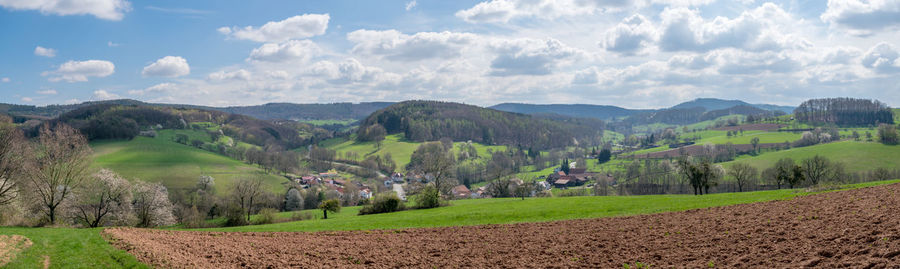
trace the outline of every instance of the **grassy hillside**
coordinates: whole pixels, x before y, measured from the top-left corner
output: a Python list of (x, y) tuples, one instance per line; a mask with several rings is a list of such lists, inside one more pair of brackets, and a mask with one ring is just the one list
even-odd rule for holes
[[(687, 195), (606, 196), (593, 196), (550, 198), (530, 198), (523, 200), (512, 198), (461, 200), (453, 201), (451, 206), (432, 209), (406, 211), (383, 214), (356, 216), (359, 207), (344, 208), (339, 214), (329, 214), (329, 220), (322, 219), (254, 226), (208, 229), (216, 231), (309, 231), (342, 230), (396, 229), (403, 228), (453, 226), (534, 222), (618, 216), (664, 212), (784, 199), (809, 194), (804, 189), (715, 194), (699, 196)], [(857, 184), (847, 187), (858, 187), (899, 182), (895, 181)], [(321, 215), (321, 211), (311, 210), (313, 214)]]
[(761, 170), (772, 166), (777, 160), (785, 157), (789, 157), (797, 161), (817, 155), (825, 156), (834, 161), (840, 161), (844, 163), (848, 172), (867, 171), (882, 167), (887, 168), (893, 168), (900, 167), (900, 158), (896, 158), (900, 152), (900, 146), (889, 146), (878, 143), (868, 142), (844, 141), (799, 148), (794, 148), (787, 150), (765, 153), (758, 156), (743, 156), (734, 161), (722, 164), (728, 168), (732, 163), (740, 162), (747, 163)]
[(46, 264), (51, 268), (151, 268), (142, 264), (134, 257), (126, 252), (115, 248), (105, 241), (100, 234), (101, 229), (46, 228), (16, 228), (0, 227), (0, 234), (7, 235), (21, 235), (30, 239), (34, 243), (31, 247), (18, 255), (16, 259), (9, 263), (3, 268), (44, 268)]
[[(373, 154), (383, 156), (389, 153), (397, 164), (399, 169), (403, 169), (410, 161), (412, 154), (423, 142), (412, 142), (402, 138), (402, 134), (395, 134), (389, 135), (383, 141), (380, 149), (377, 148), (375, 142), (360, 142), (353, 139), (348, 139), (338, 138), (324, 141), (319, 145), (336, 151), (339, 155), (348, 152), (355, 152), (361, 159)], [(506, 146), (488, 146), (476, 143), (473, 143), (479, 156), (483, 158), (489, 157), (488, 150), (505, 150)], [(454, 150), (456, 150), (457, 146), (466, 142), (454, 142)]]
[(193, 187), (200, 175), (209, 175), (216, 179), (216, 188), (220, 190), (227, 190), (235, 180), (246, 178), (263, 178), (264, 185), (272, 191), (283, 191), (281, 184), (287, 180), (278, 176), (265, 174), (261, 169), (227, 157), (192, 147), (176, 143), (168, 139), (176, 131), (168, 130), (162, 130), (157, 138), (139, 137), (129, 141), (98, 141), (91, 144), (94, 150), (94, 166), (100, 168), (109, 168), (127, 178), (135, 178), (152, 182), (160, 182), (171, 189), (185, 189)]

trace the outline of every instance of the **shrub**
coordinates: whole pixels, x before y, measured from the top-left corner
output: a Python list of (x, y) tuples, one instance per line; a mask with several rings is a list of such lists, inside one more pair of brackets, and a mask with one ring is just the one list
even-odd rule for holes
[(293, 213), (290, 219), (291, 221), (295, 221), (308, 220), (315, 218), (314, 217), (310, 212), (298, 211), (297, 211)]
[(437, 188), (433, 184), (428, 184), (422, 189), (421, 194), (417, 196), (416, 201), (418, 208), (435, 208), (441, 206), (440, 194)]
[(323, 212), (323, 219), (327, 219), (327, 212), (332, 211), (330, 212), (339, 213), (341, 208), (340, 201), (337, 199), (330, 199), (324, 201), (320, 203), (319, 207)]
[(278, 210), (271, 208), (265, 208), (261, 210), (260, 210), (258, 214), (258, 216), (255, 222), (255, 224), (270, 224), (275, 223), (277, 216)]
[(182, 223), (185, 228), (203, 228), (208, 226), (203, 215), (199, 213), (199, 212), (196, 206), (192, 206), (191, 208), (184, 211), (182, 218)]
[(243, 210), (239, 206), (235, 205), (230, 205), (225, 211), (225, 217), (226, 219), (225, 226), (230, 227), (236, 226), (240, 226), (249, 225), (244, 215)]
[(365, 206), (359, 211), (359, 215), (386, 213), (400, 211), (404, 210), (405, 206), (400, 199), (395, 193), (391, 192), (377, 195), (370, 204)]

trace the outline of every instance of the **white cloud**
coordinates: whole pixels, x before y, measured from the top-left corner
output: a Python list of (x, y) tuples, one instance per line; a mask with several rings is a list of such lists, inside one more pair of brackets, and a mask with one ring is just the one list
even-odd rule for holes
[(783, 33), (791, 28), (787, 26), (799, 27), (802, 23), (774, 3), (766, 3), (755, 9), (745, 11), (733, 19), (718, 17), (711, 20), (707, 20), (700, 16), (699, 11), (682, 8), (668, 8), (661, 13), (662, 25), (660, 30), (659, 47), (665, 51), (695, 51), (702, 52), (722, 48), (735, 48), (754, 51), (779, 50), (790, 48), (800, 48), (809, 46), (809, 42), (790, 33)]
[(838, 26), (849, 29), (851, 34), (864, 35), (871, 34), (873, 31), (888, 28), (897, 28), (900, 24), (900, 1), (896, 0), (829, 0), (827, 4), (827, 10), (819, 17), (823, 22), (827, 22), (834, 26)]
[(326, 32), (330, 18), (330, 14), (305, 14), (291, 17), (281, 21), (271, 21), (258, 28), (252, 26), (240, 27), (220, 27), (217, 31), (228, 36), (236, 39), (247, 40), (258, 42), (281, 42), (293, 39), (301, 39), (321, 35)]
[(146, 76), (167, 77), (171, 78), (183, 76), (190, 74), (190, 68), (186, 60), (179, 56), (166, 56), (159, 59), (155, 62), (143, 68), (142, 75)]
[(37, 94), (44, 95), (55, 95), (59, 93), (55, 90), (51, 89), (46, 89), (48, 90), (41, 90), (36, 92)]
[(456, 57), (460, 56), (460, 51), (468, 45), (476, 41), (476, 35), (467, 33), (439, 32), (421, 32), (410, 35), (403, 34), (395, 30), (378, 31), (366, 30), (358, 30), (348, 34), (347, 39), (355, 44), (352, 51), (356, 53), (382, 56), (389, 60), (404, 61), (413, 61), (436, 58), (443, 59)]
[(242, 69), (230, 72), (223, 71), (219, 71), (211, 73), (206, 78), (211, 81), (235, 80), (239, 80), (246, 81), (251, 79), (251, 75), (249, 71)]
[(656, 38), (656, 30), (652, 23), (646, 18), (638, 13), (625, 19), (613, 28), (609, 30), (605, 33), (605, 37), (601, 44), (606, 50), (628, 55), (641, 54), (639, 53), (652, 44)]
[(2, 77), (4, 78), (0, 78), (0, 82), (7, 83), (11, 81), (11, 79), (7, 77)]
[(321, 61), (313, 65), (312, 73), (324, 77), (333, 83), (339, 84), (360, 83), (369, 83), (394, 80), (398, 79), (396, 74), (389, 73), (380, 68), (367, 66), (363, 64), (354, 58), (349, 58), (339, 63), (334, 63), (330, 61)]
[(23, 97), (20, 99), (24, 102), (32, 102), (33, 100), (32, 98), (28, 97)]
[(54, 49), (50, 48), (46, 48), (39, 46), (37, 46), (34, 51), (34, 55), (41, 56), (51, 58), (56, 56), (57, 51)]
[(417, 6), (417, 1), (415, 0), (413, 0), (406, 3), (405, 8), (406, 11), (410, 11), (411, 10)]
[(162, 83), (147, 88), (142, 90), (131, 90), (127, 92), (131, 95), (136, 95), (141, 96), (150, 93), (163, 93), (170, 92), (174, 91), (178, 89), (178, 85), (171, 83)]
[(63, 64), (55, 71), (47, 71), (42, 73), (42, 76), (51, 76), (49, 80), (53, 82), (63, 81), (70, 82), (87, 82), (89, 77), (106, 77), (113, 74), (115, 70), (115, 66), (112, 62), (101, 60), (89, 60), (85, 61), (69, 61)]
[(95, 90), (93, 93), (93, 99), (96, 100), (107, 100), (118, 99), (122, 98), (118, 95), (113, 93), (108, 92), (105, 90)]
[(122, 45), (119, 43), (115, 43), (111, 41), (108, 41), (107, 46), (110, 47), (118, 47)]
[(51, 14), (64, 16), (67, 15), (92, 15), (100, 19), (118, 21), (124, 17), (124, 13), (130, 11), (131, 7), (129, 2), (124, 0), (0, 0), (0, 6), (12, 10), (35, 10), (39, 11), (43, 14)]
[(526, 75), (544, 75), (551, 74), (556, 67), (563, 63), (570, 62), (578, 55), (583, 54), (580, 50), (570, 47), (555, 39), (542, 40), (532, 39), (518, 39), (514, 40), (505, 40), (493, 42), (490, 46), (498, 54), (490, 63), (491, 70), (490, 75), (497, 76)]
[(488, 0), (490, 1), (481, 2), (470, 8), (456, 12), (455, 16), (460, 18), (470, 23), (505, 23), (517, 18), (531, 18), (546, 19), (550, 20), (565, 17), (594, 14), (612, 11), (619, 11), (631, 6), (635, 5), (637, 1), (627, 0)]
[(308, 40), (290, 40), (283, 43), (268, 43), (264, 44), (258, 48), (253, 49), (248, 60), (268, 62), (281, 62), (294, 61), (305, 62), (322, 51), (320, 47), (313, 42)]
[(881, 73), (891, 73), (900, 72), (900, 53), (896, 47), (890, 44), (882, 42), (874, 46), (863, 55), (861, 62), (863, 66), (874, 70)]

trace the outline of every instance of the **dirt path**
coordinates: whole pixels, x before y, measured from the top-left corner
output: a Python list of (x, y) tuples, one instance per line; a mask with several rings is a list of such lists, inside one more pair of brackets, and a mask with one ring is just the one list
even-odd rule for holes
[(900, 183), (885, 186), (807, 196), (789, 200), (638, 216), (519, 224), (376, 231), (359, 231), (300, 233), (237, 233), (169, 231), (123, 228), (105, 230), (110, 236), (120, 239), (115, 244), (135, 255), (142, 261), (165, 267), (185, 268), (292, 267), (439, 267), (566, 267), (621, 268), (627, 263), (633, 266), (638, 262), (656, 267), (718, 268), (792, 268), (810, 266), (829, 268), (840, 267), (869, 268), (900, 268)]
[(32, 243), (29, 239), (23, 236), (17, 235), (0, 235), (0, 267), (1, 267), (15, 259), (16, 255), (20, 253), (30, 247)]

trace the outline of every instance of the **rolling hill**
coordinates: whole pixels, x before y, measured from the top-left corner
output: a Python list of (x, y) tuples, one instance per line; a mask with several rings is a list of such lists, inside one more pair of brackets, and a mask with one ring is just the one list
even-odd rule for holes
[(571, 104), (535, 104), (513, 103), (503, 103), (489, 107), (489, 108), (502, 111), (526, 114), (541, 114), (543, 113), (563, 115), (573, 117), (590, 118), (594, 118), (606, 120), (615, 119), (630, 116), (642, 112), (653, 111), (648, 109), (628, 109), (620, 107), (607, 105)]
[(405, 139), (418, 142), (438, 140), (442, 138), (449, 138), (455, 141), (471, 141), (488, 145), (516, 145), (541, 149), (565, 147), (589, 139), (600, 137), (605, 126), (604, 122), (594, 119), (559, 117), (552, 119), (530, 115), (506, 112), (475, 106), (456, 103), (429, 101), (405, 101), (377, 111), (361, 122), (357, 134), (360, 141), (369, 140), (371, 130), (383, 127), (387, 134), (403, 134)]

